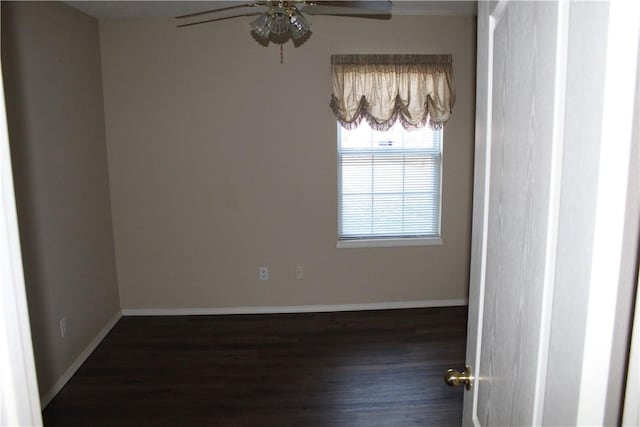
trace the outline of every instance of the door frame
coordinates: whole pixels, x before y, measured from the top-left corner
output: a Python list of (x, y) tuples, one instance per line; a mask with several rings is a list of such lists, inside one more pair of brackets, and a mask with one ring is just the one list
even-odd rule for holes
[(0, 425), (17, 425), (42, 426), (40, 399), (36, 376), (26, 295), (14, 192), (5, 106), (4, 90), (0, 62), (0, 248), (0, 376), (2, 380), (0, 392)]

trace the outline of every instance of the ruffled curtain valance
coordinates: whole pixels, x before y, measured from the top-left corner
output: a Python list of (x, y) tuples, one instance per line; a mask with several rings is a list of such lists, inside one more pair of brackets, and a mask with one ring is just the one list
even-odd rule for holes
[(428, 123), (434, 129), (441, 128), (448, 119), (455, 101), (455, 91), (451, 55), (331, 55), (333, 92), (330, 105), (339, 123), (346, 129), (352, 129), (358, 126), (364, 118), (372, 128), (383, 131), (388, 130), (398, 119), (406, 130), (423, 127)]

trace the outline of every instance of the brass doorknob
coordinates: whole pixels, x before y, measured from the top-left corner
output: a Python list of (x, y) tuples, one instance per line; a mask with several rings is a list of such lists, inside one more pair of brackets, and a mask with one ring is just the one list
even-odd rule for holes
[(471, 388), (473, 380), (474, 379), (470, 371), (470, 367), (466, 366), (464, 371), (462, 372), (452, 369), (447, 370), (444, 376), (445, 383), (450, 386), (458, 386), (464, 384), (466, 389), (468, 390)]

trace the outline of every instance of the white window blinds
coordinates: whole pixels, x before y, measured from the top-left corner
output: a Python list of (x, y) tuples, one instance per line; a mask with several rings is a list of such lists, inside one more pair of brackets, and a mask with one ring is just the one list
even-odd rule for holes
[(339, 215), (339, 240), (424, 237), (440, 237), (441, 146), (442, 130), (425, 127), (408, 133), (397, 121), (387, 132), (377, 131), (364, 123), (355, 129), (347, 130), (338, 125)]

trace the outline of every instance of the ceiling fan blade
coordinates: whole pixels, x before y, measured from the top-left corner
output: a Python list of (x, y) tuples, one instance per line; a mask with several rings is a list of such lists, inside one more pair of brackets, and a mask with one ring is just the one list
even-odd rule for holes
[(378, 1), (375, 0), (371, 1), (364, 0), (360, 1), (333, 1), (318, 0), (305, 2), (310, 6), (338, 7), (356, 9), (363, 9), (373, 11), (391, 11), (392, 5), (392, 0)]
[(334, 16), (340, 17), (355, 18), (373, 19), (384, 20), (390, 20), (392, 16), (391, 14), (382, 14), (378, 13), (374, 14), (350, 13), (336, 13), (314, 12), (310, 12), (307, 14), (311, 15)]
[(245, 14), (229, 16), (205, 20), (176, 25), (176, 27), (185, 27), (202, 24), (212, 22), (226, 20), (240, 17), (261, 15), (261, 13), (251, 13), (249, 14)]
[(375, 19), (391, 19), (391, 1), (323, 1), (322, 0), (305, 2), (301, 10), (304, 13), (311, 15), (319, 15), (342, 16)]
[[(207, 10), (179, 16), (175, 17), (175, 19), (189, 18), (206, 14), (225, 11), (243, 8), (248, 8), (262, 6), (266, 5), (267, 3), (265, 0), (260, 2), (256, 2), (230, 6), (221, 8)], [(183, 25), (178, 26), (187, 26), (188, 24)], [(210, 21), (202, 21), (205, 22), (212, 22)]]

